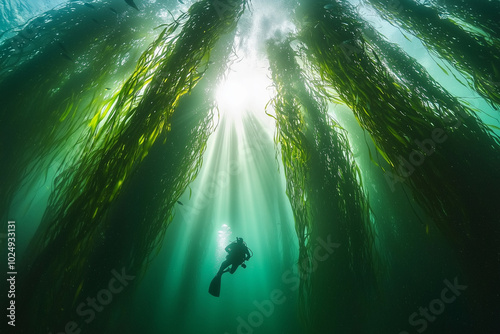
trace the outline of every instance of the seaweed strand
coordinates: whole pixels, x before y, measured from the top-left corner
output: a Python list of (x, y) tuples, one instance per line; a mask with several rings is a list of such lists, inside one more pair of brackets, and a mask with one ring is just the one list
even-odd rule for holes
[[(349, 328), (364, 333), (363, 326), (367, 323), (359, 320), (368, 312), (362, 311), (363, 305), (368, 309), (375, 286), (375, 275), (373, 247), (374, 237), (370, 221), (368, 202), (360, 184), (361, 179), (359, 169), (354, 161), (345, 131), (327, 115), (325, 102), (302, 74), (295, 58), (296, 54), (287, 42), (269, 41), (268, 46), (268, 55), (274, 83), (277, 93), (272, 101), (276, 112), (277, 131), (275, 141), (279, 145), (287, 182), (287, 194), (293, 209), (297, 234), (299, 241), (299, 255), (298, 266), (301, 279), (299, 290), (299, 305), (302, 317), (309, 331), (316, 332), (333, 328)], [(329, 258), (319, 263), (316, 252), (319, 242), (334, 242), (337, 246)], [(326, 310), (319, 305), (333, 301), (333, 309)], [(350, 306), (340, 302), (349, 298)]]

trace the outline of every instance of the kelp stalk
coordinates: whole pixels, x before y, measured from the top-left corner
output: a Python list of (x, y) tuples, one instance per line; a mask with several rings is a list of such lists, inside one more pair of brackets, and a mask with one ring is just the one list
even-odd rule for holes
[[(62, 176), (51, 198), (43, 221), (30, 245), (28, 258), (33, 260), (25, 265), (31, 268), (24, 281), (26, 302), (22, 305), (32, 304), (33, 317), (42, 320), (49, 326), (58, 326), (63, 320), (62, 314), (73, 308), (86, 277), (92, 273), (87, 270), (87, 262), (100, 241), (100, 235), (108, 230), (110, 221), (106, 219), (108, 209), (158, 139), (168, 140), (172, 117), (181, 97), (192, 90), (209, 66), (210, 54), (220, 36), (233, 30), (246, 5), (246, 1), (213, 1), (203, 0), (192, 5), (187, 14), (165, 28), (156, 40), (140, 59), (135, 71), (111, 104), (103, 112), (97, 113), (91, 122), (86, 150), (67, 174)], [(142, 230), (148, 235), (146, 245), (148, 253), (157, 247), (164, 220), (155, 225), (159, 230), (155, 232), (154, 228)], [(134, 258), (135, 262), (123, 264), (127, 270), (133, 268), (139, 270), (147, 258)]]
[[(320, 332), (334, 328), (363, 332), (375, 284), (375, 273), (372, 250), (374, 238), (370, 222), (368, 203), (360, 184), (361, 180), (359, 170), (353, 159), (346, 133), (327, 115), (325, 102), (306, 80), (295, 59), (295, 53), (287, 42), (269, 41), (268, 46), (268, 55), (277, 96), (272, 100), (275, 109), (277, 130), (275, 141), (280, 147), (287, 184), (287, 193), (293, 210), (300, 249), (298, 265), (301, 278), (299, 300), (301, 312), (309, 332)], [(319, 262), (315, 250), (321, 240), (336, 243), (336, 248), (325, 262)], [(333, 307), (326, 310), (322, 306), (325, 302)]]
[(472, 84), (472, 88), (495, 107), (500, 106), (500, 54), (499, 49), (490, 44), (483, 38), (465, 30), (450, 19), (442, 17), (436, 8), (421, 4), (413, 0), (398, 0), (394, 2), (382, 0), (368, 0), (387, 21), (399, 25), (417, 37), (431, 50), (442, 58), (446, 60), (465, 76)]
[[(392, 46), (379, 43), (374, 32), (369, 31), (350, 5), (344, 1), (324, 1), (316, 4), (303, 4), (297, 12), (300, 26), (300, 39), (306, 46), (304, 51), (308, 61), (338, 93), (340, 97), (353, 111), (360, 125), (369, 132), (379, 152), (391, 167), (385, 171), (387, 181), (392, 188), (401, 184), (411, 189), (414, 197), (433, 219), (444, 235), (451, 240), (460, 258), (482, 301), (476, 305), (485, 319), (497, 308), (497, 297), (491, 291), (500, 277), (498, 258), (494, 255), (499, 243), (498, 228), (498, 196), (483, 196), (484, 193), (495, 194), (500, 185), (497, 177), (499, 142), (474, 115), (470, 109), (466, 108), (447, 93), (414, 61)], [(477, 262), (476, 258), (482, 258), (481, 265)]]
[[(109, 98), (113, 99), (111, 87), (118, 89), (118, 85), (110, 82), (112, 77), (133, 69), (136, 61), (133, 51), (144, 41), (130, 42), (140, 37), (140, 30), (124, 29), (132, 24), (134, 18), (128, 17), (119, 21), (115, 14), (104, 16), (107, 24), (98, 26), (91, 21), (88, 9), (81, 3), (72, 2), (33, 18), (18, 34), (0, 44), (0, 99), (3, 103), (0, 112), (0, 161), (9, 161), (1, 166), (0, 181), (0, 217), (7, 217), (12, 198), (22, 185), (28, 188), (44, 177), (50, 167), (54, 169), (64, 161), (71, 161), (70, 156), (79, 151), (78, 140), (82, 132), (87, 130), (88, 120)], [(2, 219), (0, 226), (4, 226), (8, 219)], [(93, 66), (81, 66), (91, 62)]]

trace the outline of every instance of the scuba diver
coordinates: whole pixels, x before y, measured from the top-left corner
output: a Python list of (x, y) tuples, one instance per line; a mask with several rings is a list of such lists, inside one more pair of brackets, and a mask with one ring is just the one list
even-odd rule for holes
[[(209, 293), (214, 296), (219, 297), (220, 293), (221, 282), (221, 278), (224, 273), (229, 272), (233, 274), (240, 265), (244, 268), (246, 268), (245, 261), (249, 260), (253, 255), (242, 238), (237, 238), (237, 241), (230, 243), (225, 249), (228, 254), (225, 261), (222, 263), (218, 272), (212, 281), (209, 288)], [(227, 267), (231, 266), (231, 268)]]

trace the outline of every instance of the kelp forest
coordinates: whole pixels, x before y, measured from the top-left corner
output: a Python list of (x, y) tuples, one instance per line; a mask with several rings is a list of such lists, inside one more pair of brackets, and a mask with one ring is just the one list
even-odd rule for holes
[[(223, 334), (282, 333), (495, 333), (500, 331), (500, 205), (500, 2), (473, 0), (161, 0), (29, 1), (7, 0), (0, 11), (0, 242), (4, 276), (2, 333), (219, 333)], [(234, 262), (229, 275), (218, 268), (235, 256), (230, 246), (242, 242), (249, 251), (246, 262)], [(218, 278), (217, 294), (212, 288)]]

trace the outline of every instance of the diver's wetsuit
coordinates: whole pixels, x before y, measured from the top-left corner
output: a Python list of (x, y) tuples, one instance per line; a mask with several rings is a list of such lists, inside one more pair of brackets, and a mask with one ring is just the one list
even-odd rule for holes
[(236, 271), (237, 267), (250, 258), (250, 253), (248, 249), (244, 243), (233, 242), (224, 249), (229, 253), (226, 257), (226, 260), (222, 263), (218, 273), (220, 275), (225, 272), (225, 269), (231, 265), (232, 265), (229, 271), (232, 275)]

